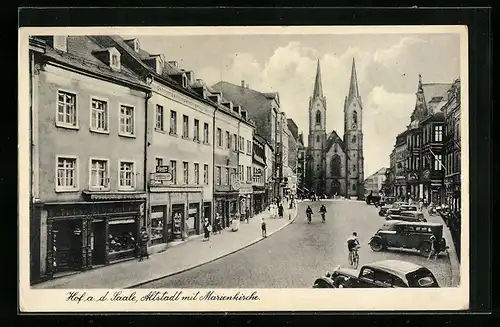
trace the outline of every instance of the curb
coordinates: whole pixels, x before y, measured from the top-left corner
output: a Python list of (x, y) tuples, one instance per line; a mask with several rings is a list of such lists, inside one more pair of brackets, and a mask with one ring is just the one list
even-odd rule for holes
[[(158, 277), (145, 281), (128, 286), (122, 288), (127, 289), (136, 288), (143, 285), (159, 280), (180, 274), (182, 273), (213, 262), (228, 256), (251, 246), (259, 242), (264, 240), (266, 238), (260, 238), (247, 244), (242, 247), (227, 253), (225, 253), (219, 256), (204, 262), (190, 266), (181, 270)], [(273, 235), (280, 231), (294, 222), (298, 215), (298, 211), (296, 208), (294, 217), (286, 224), (269, 234), (265, 237), (268, 238)]]
[(447, 250), (449, 261), (450, 261), (451, 277), (451, 286), (454, 287), (460, 287), (460, 265), (456, 251), (454, 247), (453, 240), (451, 240), (451, 245), (448, 251)]

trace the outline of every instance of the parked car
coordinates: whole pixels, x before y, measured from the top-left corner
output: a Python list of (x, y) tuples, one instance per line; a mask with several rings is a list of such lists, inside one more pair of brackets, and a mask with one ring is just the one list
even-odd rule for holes
[(427, 221), (424, 216), (423, 212), (417, 211), (400, 211), (402, 212), (390, 214), (386, 216), (386, 220), (397, 220), (411, 222), (427, 222)]
[(439, 287), (438, 283), (434, 275), (428, 268), (405, 261), (395, 260), (383, 260), (364, 265), (358, 270), (350, 268), (345, 268), (337, 267), (332, 273), (328, 272), (322, 277), (317, 278), (314, 283), (313, 288), (395, 288), (399, 287), (408, 288), (433, 287), (435, 288)]
[(382, 207), (386, 205), (390, 205), (394, 203), (396, 199), (395, 197), (384, 197), (377, 203), (375, 203), (375, 206), (378, 207)]
[(371, 193), (366, 196), (366, 202), (368, 205), (373, 204), (377, 205), (380, 201), (382, 197), (381, 196), (377, 194), (373, 194), (373, 192), (369, 192)]
[(394, 203), (387, 205), (381, 206), (379, 212), (379, 216), (385, 216), (389, 214), (395, 214), (400, 212), (401, 210), (399, 209), (407, 203), (403, 202), (394, 202)]
[(437, 253), (447, 250), (446, 240), (443, 237), (443, 224), (424, 222), (409, 222), (396, 220), (392, 220), (384, 223), (382, 226), (372, 237), (369, 243), (371, 249), (376, 252), (384, 250), (388, 247), (398, 248), (413, 249), (418, 250), (422, 255), (426, 256), (429, 254), (431, 247), (430, 235), (434, 235), (438, 244)]

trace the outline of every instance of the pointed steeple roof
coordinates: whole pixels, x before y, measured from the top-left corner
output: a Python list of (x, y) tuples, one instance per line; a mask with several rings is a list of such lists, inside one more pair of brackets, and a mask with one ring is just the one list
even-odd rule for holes
[(352, 100), (354, 98), (359, 98), (359, 92), (357, 78), (355, 63), (355, 59), (353, 57), (352, 65), (351, 76), (349, 90), (348, 96), (348, 100)]
[(318, 58), (317, 65), (317, 69), (315, 82), (313, 94), (313, 98), (322, 97), (323, 97), (323, 93), (321, 75), (320, 62)]

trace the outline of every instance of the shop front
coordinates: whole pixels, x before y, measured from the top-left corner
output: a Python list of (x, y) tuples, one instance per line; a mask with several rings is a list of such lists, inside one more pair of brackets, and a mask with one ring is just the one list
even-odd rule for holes
[(256, 215), (264, 211), (265, 209), (265, 202), (266, 190), (264, 186), (253, 186), (253, 203), (254, 215)]
[(216, 215), (218, 214), (222, 219), (222, 225), (224, 229), (230, 226), (231, 222), (235, 216), (238, 212), (238, 195), (239, 195), (238, 191), (230, 191), (224, 192), (216, 191), (214, 195), (215, 202), (214, 211)]
[(165, 249), (168, 242), (183, 240), (191, 236), (200, 234), (201, 228), (202, 210), (206, 211), (211, 206), (211, 202), (203, 201), (203, 187), (173, 187), (168, 186), (154, 187), (150, 185), (149, 202), (150, 211), (148, 225), (150, 231), (151, 239), (150, 244), (152, 253)]
[(252, 200), (253, 188), (252, 186), (248, 184), (249, 185), (241, 185), (239, 189), (239, 207), (240, 219), (243, 220), (247, 218), (250, 218), (252, 213)]
[(101, 197), (85, 202), (63, 203), (45, 203), (41, 211), (46, 221), (45, 266), (42, 273), (49, 278), (56, 274), (71, 271), (87, 270), (95, 267), (112, 263), (125, 259), (135, 258), (136, 254), (136, 245), (144, 212), (145, 194), (137, 194), (128, 200), (120, 201), (104, 199), (109, 197)]

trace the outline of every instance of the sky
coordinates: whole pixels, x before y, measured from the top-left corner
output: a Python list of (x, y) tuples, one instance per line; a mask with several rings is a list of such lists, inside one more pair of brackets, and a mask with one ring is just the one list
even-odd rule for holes
[(460, 34), (348, 34), (248, 35), (199, 35), (137, 36), (143, 49), (153, 54), (164, 54), (167, 61), (177, 61), (181, 68), (194, 71), (195, 77), (203, 79), (210, 86), (221, 80), (240, 85), (242, 80), (252, 89), (262, 92), (279, 92), (282, 111), (295, 121), (307, 142), (308, 126), (308, 103), (313, 91), (317, 60), (320, 59), (324, 94), (327, 100), (327, 131), (336, 130), (339, 135), (343, 136), (343, 103), (349, 87), (352, 59), (355, 58), (359, 89), (363, 105), (362, 113), (364, 141), (365, 177), (389, 165), (389, 158), (396, 136), (406, 128), (415, 105), (415, 94), (420, 73), (424, 83), (451, 83), (460, 76)]

